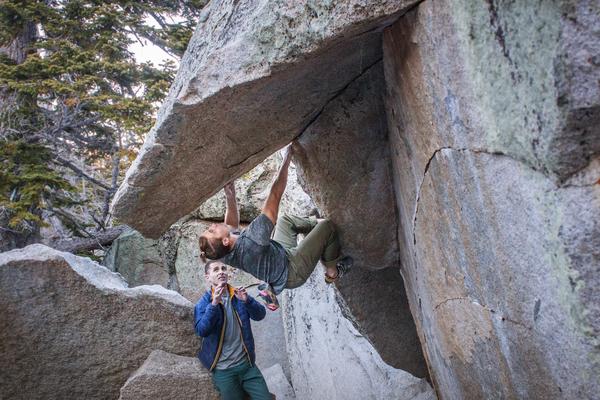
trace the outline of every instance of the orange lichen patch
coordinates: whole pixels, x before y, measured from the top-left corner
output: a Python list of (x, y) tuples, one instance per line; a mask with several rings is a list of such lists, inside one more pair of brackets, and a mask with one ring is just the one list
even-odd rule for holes
[(599, 184), (600, 184), (600, 178), (594, 183)]

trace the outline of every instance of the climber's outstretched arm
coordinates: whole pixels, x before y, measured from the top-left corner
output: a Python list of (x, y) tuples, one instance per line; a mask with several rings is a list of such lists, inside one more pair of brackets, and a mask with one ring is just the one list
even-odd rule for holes
[(264, 214), (275, 224), (277, 220), (280, 202), (287, 184), (289, 166), (293, 154), (291, 145), (288, 145), (284, 152), (283, 162), (280, 168), (277, 176), (273, 182), (268, 196), (262, 209), (262, 213)]
[(226, 207), (224, 223), (235, 229), (239, 229), (239, 213), (235, 190), (234, 182), (231, 182), (224, 186), (224, 190), (226, 198)]

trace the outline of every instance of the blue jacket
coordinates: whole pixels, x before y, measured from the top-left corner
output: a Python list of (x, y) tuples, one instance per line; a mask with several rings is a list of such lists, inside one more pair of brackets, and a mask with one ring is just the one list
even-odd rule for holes
[[(202, 344), (197, 357), (210, 372), (215, 368), (221, 354), (225, 329), (224, 309), (221, 303), (216, 306), (212, 305), (212, 289), (205, 293), (195, 306), (194, 314), (195, 320), (195, 331), (197, 335), (203, 337)], [(240, 324), (242, 336), (242, 345), (251, 364), (255, 363), (255, 352), (254, 341), (251, 328), (250, 319), (257, 321), (262, 320), (266, 314), (265, 307), (249, 295), (246, 303), (239, 300), (234, 296), (234, 289), (228, 285), (229, 293), (234, 312), (237, 317), (235, 322)]]

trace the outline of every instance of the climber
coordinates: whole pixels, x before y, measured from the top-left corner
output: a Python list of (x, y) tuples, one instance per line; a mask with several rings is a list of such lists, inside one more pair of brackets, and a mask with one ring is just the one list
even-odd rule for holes
[(240, 400), (244, 398), (244, 391), (248, 394), (252, 400), (270, 400), (272, 397), (263, 376), (255, 363), (255, 349), (250, 320), (261, 321), (265, 316), (265, 309), (262, 305), (247, 294), (245, 288), (234, 288), (228, 284), (228, 266), (219, 261), (211, 261), (205, 264), (205, 279), (211, 287), (197, 303), (194, 310), (195, 330), (198, 335), (204, 338), (198, 356), (203, 365), (212, 373), (213, 382), (224, 400)]
[[(245, 271), (268, 284), (258, 293), (267, 301), (269, 309), (277, 309), (277, 300), (275, 296), (285, 288), (291, 289), (302, 285), (309, 277), (320, 259), (326, 267), (325, 278), (326, 283), (332, 283), (346, 273), (352, 267), (352, 257), (341, 257), (339, 241), (333, 223), (326, 219), (322, 220), (285, 215), (278, 218), (279, 205), (287, 183), (289, 166), (293, 153), (293, 146), (297, 144), (293, 143), (284, 150), (283, 162), (273, 183), (260, 215), (252, 221), (244, 231), (239, 232), (239, 214), (233, 181), (225, 186), (226, 208), (224, 223), (213, 224), (200, 235), (199, 243), (202, 256), (213, 260), (220, 259), (225, 263)], [(305, 238), (298, 245), (297, 234), (305, 234)], [(269, 239), (274, 228), (273, 240)]]

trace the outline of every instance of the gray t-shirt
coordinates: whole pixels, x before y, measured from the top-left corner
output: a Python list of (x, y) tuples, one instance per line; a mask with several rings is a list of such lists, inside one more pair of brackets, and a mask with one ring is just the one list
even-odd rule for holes
[(246, 355), (242, 345), (241, 333), (239, 324), (233, 312), (233, 309), (229, 295), (229, 291), (222, 298), (222, 302), (225, 312), (226, 323), (223, 346), (220, 358), (216, 366), (216, 369), (223, 370), (238, 365), (244, 361)]
[(288, 276), (288, 270), (289, 262), (284, 248), (278, 243), (270, 239), (274, 226), (270, 219), (265, 214), (261, 214), (240, 234), (231, 252), (221, 259), (224, 263), (247, 272), (259, 279), (272, 285), (275, 294), (279, 294), (284, 289)]

